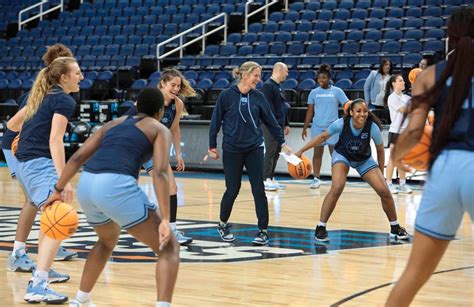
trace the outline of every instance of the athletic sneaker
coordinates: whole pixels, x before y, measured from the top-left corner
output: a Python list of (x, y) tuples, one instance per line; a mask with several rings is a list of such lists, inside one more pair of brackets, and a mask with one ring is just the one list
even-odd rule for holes
[(69, 251), (60, 246), (54, 260), (59, 261), (67, 261), (78, 257), (78, 253), (73, 251)]
[[(60, 273), (52, 269), (50, 269), (48, 273), (48, 279), (49, 283), (62, 283), (67, 281), (71, 278), (70, 277), (68, 274), (64, 273)], [(32, 275), (34, 276), (34, 271), (33, 269)]]
[(220, 223), (217, 227), (217, 230), (222, 240), (226, 242), (233, 242), (235, 239), (234, 235), (230, 232), (230, 228), (233, 227), (229, 224), (221, 225)]
[(97, 307), (95, 306), (97, 305), (90, 301), (84, 303), (80, 303), (78, 300), (74, 299), (74, 300), (69, 301), (69, 306), (72, 307)]
[(393, 183), (389, 183), (388, 186), (391, 193), (392, 194), (397, 194), (399, 193), (399, 189), (392, 184)]
[(11, 253), (8, 258), (8, 263), (7, 268), (9, 271), (20, 272), (31, 272), (35, 269), (35, 264), (33, 260), (29, 258), (29, 257), (25, 250), (18, 250)]
[(256, 235), (253, 241), (252, 240), (252, 244), (257, 245), (265, 245), (269, 243), (269, 237), (267, 232), (263, 231), (260, 230)]
[(401, 240), (409, 240), (410, 236), (406, 230), (398, 224), (399, 225), (392, 225), (391, 228), (390, 237), (393, 238)]
[(175, 230), (174, 233), (176, 237), (179, 244), (183, 246), (190, 244), (193, 240), (192, 238), (184, 235), (184, 232), (177, 230)]
[(315, 240), (318, 241), (325, 242), (329, 241), (328, 233), (325, 226), (322, 226), (318, 225), (315, 230)]
[(311, 183), (310, 186), (311, 189), (316, 189), (320, 187), (320, 180), (318, 178), (314, 178)]
[(278, 190), (278, 186), (272, 182), (273, 181), (269, 178), (267, 178), (264, 182), (265, 191), (276, 191)]
[(407, 194), (411, 194), (413, 192), (412, 189), (410, 189), (405, 183), (404, 185), (400, 185), (398, 189), (399, 194), (400, 193)]
[(276, 186), (278, 190), (282, 190), (286, 189), (286, 185), (284, 185), (278, 182), (277, 180), (273, 179), (272, 178), (272, 183)]
[(68, 297), (64, 295), (60, 294), (56, 292), (50, 288), (48, 282), (43, 280), (39, 282), (36, 286), (33, 286), (33, 282), (31, 279), (28, 283), (27, 291), (23, 299), (29, 303), (37, 303), (44, 302), (48, 304), (61, 304), (67, 301)]

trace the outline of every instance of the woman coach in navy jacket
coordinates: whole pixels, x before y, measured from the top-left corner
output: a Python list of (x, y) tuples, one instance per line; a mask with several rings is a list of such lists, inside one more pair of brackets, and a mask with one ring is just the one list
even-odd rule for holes
[(233, 205), (241, 186), (241, 179), (244, 165), (246, 167), (255, 203), (259, 230), (252, 243), (259, 245), (265, 245), (269, 242), (267, 229), (269, 221), (268, 204), (264, 189), (263, 176), (264, 141), (262, 132), (260, 128), (262, 121), (285, 152), (290, 153), (291, 149), (286, 145), (283, 134), (283, 130), (276, 120), (263, 94), (255, 89), (257, 85), (261, 80), (261, 68), (258, 63), (249, 61), (244, 63), (238, 68), (234, 70), (234, 76), (239, 80), (238, 84), (222, 91), (218, 98), (211, 120), (209, 135), (209, 155), (214, 159), (219, 159), (217, 148), (217, 136), (222, 124), (223, 130), (223, 166), (225, 175), (226, 189), (221, 202), (220, 213), (220, 222), (218, 226), (218, 231), (223, 241), (230, 242), (236, 240), (230, 230), (230, 225), (226, 223), (230, 217)]

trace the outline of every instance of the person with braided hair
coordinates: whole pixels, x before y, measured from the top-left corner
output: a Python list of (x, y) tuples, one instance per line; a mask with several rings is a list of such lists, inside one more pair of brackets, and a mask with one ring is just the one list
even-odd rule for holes
[(448, 23), (449, 46), (452, 50), (447, 60), (426, 68), (418, 77), (413, 88), (413, 96), (410, 111), (408, 126), (398, 139), (393, 150), (392, 157), (395, 166), (409, 170), (402, 159), (418, 142), (422, 136), (426, 120), (430, 109), (434, 107), (435, 115), (434, 127), (430, 149), (430, 162), (429, 175), (425, 183), (423, 195), (415, 222), (415, 232), (412, 250), (405, 271), (387, 299), (386, 306), (408, 306), (422, 286), (426, 283), (436, 268), (451, 240), (453, 240), (465, 212), (474, 220), (474, 101), (473, 97), (474, 81), (474, 7), (462, 7), (454, 12)]

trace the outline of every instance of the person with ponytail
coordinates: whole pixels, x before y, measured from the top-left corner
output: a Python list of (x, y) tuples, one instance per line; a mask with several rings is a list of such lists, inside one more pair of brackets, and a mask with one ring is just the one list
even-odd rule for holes
[[(311, 121), (311, 137), (313, 138), (319, 135), (329, 127), (332, 123), (338, 119), (338, 109), (339, 105), (343, 105), (349, 101), (343, 90), (331, 84), (330, 67), (328, 64), (322, 64), (317, 75), (317, 79), (319, 86), (311, 91), (308, 97), (308, 106), (302, 133), (303, 142), (307, 136), (307, 128)], [(312, 161), (314, 178), (310, 185), (311, 189), (319, 188), (320, 184), (320, 172), (324, 150), (324, 146), (328, 145), (330, 153), (332, 154), (334, 147), (338, 140), (338, 136), (334, 135), (324, 142), (315, 146)]]
[(419, 75), (413, 88), (413, 96), (409, 114), (408, 126), (398, 139), (393, 151), (392, 158), (395, 166), (409, 170), (403, 162), (403, 158), (419, 141), (423, 133), (426, 119), (430, 108), (434, 108), (435, 119), (430, 152), (431, 156), (429, 172), (415, 222), (415, 233), (411, 253), (405, 270), (387, 299), (386, 306), (408, 306), (422, 286), (426, 283), (436, 268), (451, 240), (453, 240), (465, 213), (469, 213), (472, 221), (474, 217), (474, 102), (473, 96), (474, 82), (474, 7), (461, 7), (449, 18), (447, 32), (451, 51), (447, 60), (427, 68)]
[[(78, 200), (88, 222), (97, 234), (98, 240), (89, 254), (85, 263), (79, 288), (75, 300), (70, 301), (70, 306), (91, 306), (91, 292), (118, 242), (122, 229), (152, 249), (159, 259), (155, 267), (155, 275), (158, 307), (170, 306), (179, 268), (179, 245), (172, 233), (170, 218), (169, 194), (170, 189), (169, 176), (169, 164), (171, 140), (171, 132), (159, 122), (163, 114), (164, 96), (157, 87), (144, 88), (137, 96), (137, 115), (123, 116), (106, 124), (86, 141), (82, 147), (70, 158), (55, 186), (56, 190), (48, 200), (48, 204), (65, 197), (58, 192), (66, 187), (83, 164), (87, 161), (80, 175), (77, 190)], [(151, 202), (139, 186), (137, 181), (142, 164), (151, 158), (154, 163), (153, 178), (153, 187), (160, 207)]]
[[(368, 183), (380, 197), (383, 209), (390, 223), (390, 237), (397, 239), (409, 239), (409, 235), (404, 228), (400, 226), (397, 220), (397, 214), (393, 198), (383, 177), (384, 163), (384, 148), (381, 131), (381, 124), (379, 119), (369, 111), (367, 103), (362, 99), (356, 99), (350, 104), (348, 113), (330, 125), (327, 130), (314, 137), (295, 154), (300, 157), (305, 151), (325, 142), (334, 135), (340, 135), (332, 156), (332, 184), (329, 192), (325, 198), (321, 209), (320, 220), (315, 230), (315, 241), (329, 241), (326, 225), (344, 188), (350, 167), (355, 168), (362, 179)], [(371, 138), (374, 142), (377, 150), (377, 164), (372, 157), (370, 144)]]
[[(195, 97), (196, 93), (184, 76), (177, 69), (166, 69), (161, 75), (158, 88), (161, 90), (165, 98), (164, 105), (164, 114), (160, 122), (170, 129), (172, 135), (174, 152), (177, 163), (176, 171), (185, 171), (185, 165), (181, 149), (180, 123), (180, 119), (186, 111), (183, 100), (180, 98)], [(193, 239), (185, 234), (183, 231), (177, 230), (176, 224), (178, 203), (177, 196), (177, 183), (170, 165), (169, 167), (170, 187), (171, 190), (170, 195), (170, 224), (179, 243), (184, 246), (190, 244)], [(153, 161), (151, 160), (144, 164), (144, 168), (151, 177), (153, 169)], [(137, 110), (136, 106), (132, 106), (124, 115), (137, 115)]]
[(283, 129), (278, 123), (263, 93), (255, 89), (257, 85), (261, 80), (261, 68), (259, 64), (249, 60), (233, 71), (238, 83), (221, 92), (216, 102), (209, 129), (209, 146), (208, 155), (216, 160), (220, 157), (217, 148), (217, 135), (221, 127), (223, 128), (222, 155), (225, 178), (226, 190), (222, 198), (220, 208), (220, 220), (217, 230), (222, 240), (230, 243), (236, 239), (230, 230), (231, 226), (228, 222), (234, 203), (240, 190), (244, 165), (247, 171), (255, 204), (258, 222), (258, 231), (252, 243), (256, 245), (265, 245), (269, 243), (269, 236), (268, 232), (269, 216), (268, 203), (265, 193), (263, 177), (264, 157), (264, 141), (261, 125), (265, 124), (271, 134), (286, 153), (290, 154), (291, 150), (286, 144), (284, 137)]
[[(24, 114), (24, 123), (17, 126), (8, 123), (9, 130), (18, 131), (21, 127), (21, 135), (15, 157), (18, 159), (17, 177), (25, 190), (30, 202), (39, 209), (43, 209), (46, 201), (50, 195), (55, 189), (54, 185), (58, 177), (62, 173), (65, 163), (65, 152), (63, 139), (69, 120), (75, 111), (76, 104), (74, 99), (68, 94), (79, 91), (79, 83), (83, 78), (79, 65), (73, 57), (58, 57), (39, 72), (28, 97), (26, 107), (19, 112)], [(41, 233), (38, 249), (38, 262), (33, 274), (33, 278), (29, 281), (26, 294), (24, 298), (27, 302), (34, 303), (42, 302), (51, 303), (61, 303), (67, 301), (67, 296), (57, 293), (48, 286), (48, 272), (60, 245), (61, 241), (50, 238)], [(73, 192), (70, 184), (64, 187), (64, 200), (71, 204), (73, 197)], [(67, 281), (70, 277), (66, 275), (60, 281)]]
[[(30, 203), (23, 189), (25, 200), (18, 219), (13, 250), (8, 259), (7, 269), (10, 271), (21, 272), (32, 272), (35, 266), (34, 262), (28, 255), (26, 249), (26, 243), (37, 214), (38, 208)], [(12, 178), (16, 178), (16, 171), (18, 162), (11, 150), (13, 140), (18, 134), (24, 119), (25, 110), (24, 108), (28, 100), (29, 92), (25, 92), (18, 100), (20, 103), (18, 112), (10, 120), (8, 124), (11, 127), (17, 129), (14, 131), (7, 129), (4, 134), (2, 141), (2, 149)], [(44, 64), (47, 66), (55, 59), (59, 57), (72, 57), (73, 55), (70, 49), (60, 43), (49, 47), (43, 57)], [(61, 246), (54, 260), (69, 260), (78, 256), (76, 252), (66, 250)], [(51, 281), (57, 281), (57, 272), (51, 270), (49, 276)]]
[[(389, 129), (388, 141), (390, 149), (390, 152), (392, 152), (398, 136), (407, 127), (407, 121), (404, 121), (404, 115), (408, 108), (410, 97), (402, 92), (405, 88), (405, 82), (401, 74), (396, 74), (391, 76), (386, 86), (384, 101), (384, 105), (388, 106), (390, 115), (391, 123)], [(400, 176), (399, 188), (398, 188), (393, 185), (392, 180), (394, 169), (393, 162), (389, 158), (386, 169), (386, 181), (392, 194), (402, 193), (409, 194), (413, 192), (406, 184), (406, 172), (402, 169), (397, 169)]]

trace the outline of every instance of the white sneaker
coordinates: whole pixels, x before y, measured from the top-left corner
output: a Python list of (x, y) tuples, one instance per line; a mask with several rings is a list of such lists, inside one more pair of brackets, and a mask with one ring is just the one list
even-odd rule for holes
[(278, 186), (274, 184), (270, 178), (268, 178), (264, 181), (265, 191), (274, 191), (278, 190)]
[(398, 189), (398, 191), (399, 193), (410, 194), (413, 192), (412, 189), (410, 189), (405, 183), (404, 185), (400, 185)]
[(318, 178), (314, 178), (310, 185), (311, 190), (312, 189), (316, 189), (320, 187), (320, 180)]
[(273, 184), (273, 185), (277, 187), (277, 189), (282, 190), (286, 189), (286, 185), (280, 184), (277, 180), (273, 179), (271, 180)]
[(399, 191), (397, 187), (396, 187), (391, 183), (388, 184), (389, 189), (392, 194), (398, 194)]
[(77, 300), (76, 299), (69, 301), (69, 306), (72, 307), (96, 307), (96, 304), (95, 304), (90, 301), (89, 301), (85, 303), (81, 303)]

